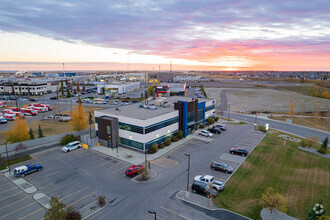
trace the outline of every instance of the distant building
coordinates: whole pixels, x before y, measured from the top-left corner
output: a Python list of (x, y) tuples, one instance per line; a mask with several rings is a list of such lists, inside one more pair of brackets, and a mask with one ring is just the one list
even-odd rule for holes
[(161, 83), (161, 84), (153, 86), (153, 97), (168, 97), (172, 95), (180, 96), (184, 96), (186, 89), (186, 83)]
[(99, 94), (103, 93), (103, 89), (106, 95), (119, 94), (124, 94), (130, 91), (141, 88), (140, 87), (140, 82), (119, 83), (113, 83), (109, 84), (105, 82), (101, 83), (103, 82), (97, 84), (97, 91)]

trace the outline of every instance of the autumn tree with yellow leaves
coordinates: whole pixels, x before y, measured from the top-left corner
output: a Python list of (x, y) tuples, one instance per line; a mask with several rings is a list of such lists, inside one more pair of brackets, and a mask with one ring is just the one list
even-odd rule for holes
[(15, 122), (8, 131), (5, 131), (6, 141), (6, 142), (11, 143), (13, 143), (25, 141), (29, 140), (29, 136), (28, 131), (26, 120), (19, 117), (15, 120)]
[(78, 131), (85, 129), (87, 126), (87, 117), (85, 112), (83, 109), (82, 104), (80, 98), (78, 100), (78, 107), (73, 110), (71, 114), (71, 121), (69, 122), (72, 127), (73, 130)]
[(266, 190), (262, 195), (259, 202), (263, 207), (269, 209), (271, 214), (274, 209), (275, 209), (279, 210), (285, 213), (286, 213), (287, 210), (286, 206), (286, 202), (283, 196), (278, 193), (271, 187), (270, 187), (266, 189)]

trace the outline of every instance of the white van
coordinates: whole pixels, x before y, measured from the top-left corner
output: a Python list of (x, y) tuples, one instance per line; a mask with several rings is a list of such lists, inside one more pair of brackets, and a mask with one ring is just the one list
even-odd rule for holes
[(81, 143), (79, 141), (75, 141), (70, 143), (69, 143), (61, 149), (63, 150), (61, 151), (65, 152), (69, 152), (76, 149), (81, 147)]

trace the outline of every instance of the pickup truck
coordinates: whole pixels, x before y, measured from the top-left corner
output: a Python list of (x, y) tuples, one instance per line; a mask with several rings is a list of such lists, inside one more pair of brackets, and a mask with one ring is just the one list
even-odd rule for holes
[(37, 164), (33, 165), (29, 164), (28, 165), (17, 167), (14, 169), (14, 176), (19, 177), (19, 176), (23, 177), (27, 174), (38, 171), (41, 171), (43, 167), (42, 166), (41, 164)]
[(221, 181), (215, 180), (215, 178), (213, 176), (209, 175), (199, 175), (194, 177), (194, 181), (203, 182), (208, 183), (208, 184), (213, 186), (217, 191), (220, 191), (224, 189), (225, 183)]

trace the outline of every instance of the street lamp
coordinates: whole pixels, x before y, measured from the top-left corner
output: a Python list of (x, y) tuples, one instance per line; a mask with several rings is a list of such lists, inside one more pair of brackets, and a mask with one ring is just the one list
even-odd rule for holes
[(11, 172), (9, 160), (8, 151), (7, 147), (7, 143), (5, 142), (6, 143), (1, 143), (0, 145), (5, 145), (6, 149), (7, 164), (9, 171), (9, 175)]
[(187, 194), (189, 191), (189, 180), (190, 166), (190, 154), (185, 154), (183, 155), (188, 156), (188, 169), (187, 184)]
[(149, 213), (154, 215), (154, 219), (156, 220), (157, 219), (156, 215), (157, 217), (157, 213), (153, 210), (148, 210)]
[(258, 113), (256, 111), (255, 123), (254, 122), (255, 128), (256, 131), (257, 123), (257, 115)]

